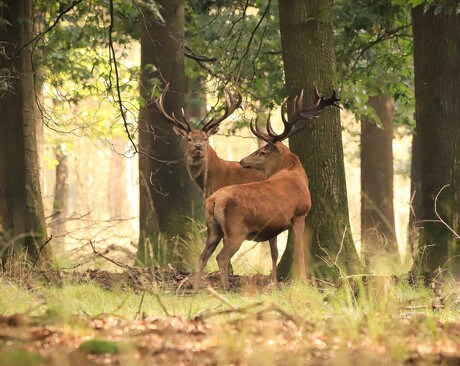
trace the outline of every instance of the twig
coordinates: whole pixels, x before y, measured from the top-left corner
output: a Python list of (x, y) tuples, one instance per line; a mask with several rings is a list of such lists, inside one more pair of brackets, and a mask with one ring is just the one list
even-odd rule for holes
[(198, 314), (193, 318), (196, 319), (200, 319), (202, 320), (207, 319), (211, 317), (223, 315), (227, 315), (237, 313), (243, 315), (244, 315), (251, 309), (262, 305), (265, 303), (262, 301), (247, 305), (243, 307), (238, 308), (221, 310), (213, 312), (209, 312), (203, 311)]
[(206, 290), (212, 295), (228, 306), (234, 311), (238, 311), (238, 308), (229, 301), (223, 296), (216, 291), (211, 287), (207, 287)]
[(116, 85), (117, 101), (123, 122), (124, 128), (128, 138), (134, 149), (134, 153), (138, 152), (137, 146), (134, 141), (129, 131), (127, 119), (126, 118), (125, 109), (123, 105), (121, 94), (118, 67), (115, 50), (113, 44), (113, 40), (112, 36), (114, 24), (114, 9), (113, 0), (109, 0), (110, 14), (109, 37), (109, 52), (111, 65), (113, 61), (114, 68)]
[(137, 320), (141, 313), (141, 311), (145, 295), (146, 291), (144, 291), (141, 298), (138, 309), (134, 317), (134, 320)]
[(129, 271), (132, 271), (132, 267), (129, 266), (112, 259), (104, 255), (96, 250), (94, 243), (90, 239), (89, 243), (93, 251), (93, 254), (102, 258), (114, 264), (115, 265), (125, 269)]
[(162, 301), (160, 296), (158, 294), (154, 294), (154, 295), (158, 302), (162, 310), (164, 311), (165, 315), (169, 317), (170, 315), (166, 307)]
[(357, 65), (359, 61), (364, 55), (367, 51), (377, 44), (381, 42), (392, 38), (398, 35), (398, 32), (406, 28), (407, 28), (411, 27), (408, 25), (404, 25), (395, 29), (386, 31), (387, 32), (379, 33), (377, 36), (374, 40), (367, 43), (359, 52), (352, 65), (350, 69), (350, 74), (352, 74), (357, 66)]
[(455, 235), (456, 239), (460, 239), (460, 236), (443, 220), (439, 214), (437, 210), (437, 203), (438, 197), (445, 188), (450, 186), (450, 184), (446, 184), (440, 189), (435, 198), (434, 204), (434, 208), (436, 216), (437, 216), (441, 223), (442, 223)]
[(34, 262), (33, 265), (34, 268), (38, 262), (43, 249), (44, 249), (45, 246), (51, 241), (53, 236), (51, 235), (40, 247)]
[(273, 303), (271, 303), (271, 305), (266, 309), (259, 312), (260, 313), (266, 312), (273, 311), (277, 312), (283, 316), (288, 320), (292, 322), (297, 326), (301, 325), (300, 324), (300, 319), (297, 318), (290, 314), (277, 304)]
[(347, 226), (346, 225), (344, 230), (339, 250), (337, 254), (335, 259), (334, 264), (335, 265), (337, 266), (337, 261), (338, 263), (339, 256), (344, 246), (345, 235), (346, 235), (347, 230)]
[(235, 66), (233, 70), (236, 71), (248, 54), (254, 37), (263, 20), (264, 20), (268, 13), (270, 8), (271, 2), (271, 0), (268, 0), (267, 5), (263, 12), (261, 17), (252, 32), (247, 43), (245, 51), (241, 57), (240, 60)]
[(41, 32), (34, 37), (33, 39), (26, 43), (22, 46), (19, 49), (15, 54), (13, 58), (17, 58), (24, 48), (33, 43), (34, 43), (33, 49), (36, 45), (40, 39), (54, 28), (60, 21), (63, 16), (70, 11), (77, 5), (83, 1), (84, 0), (77, 0), (73, 2), (58, 15), (52, 25), (48, 27), (45, 31)]
[(180, 293), (179, 292), (183, 285), (187, 282), (189, 282), (193, 287), (193, 283), (190, 280), (188, 276), (187, 276), (181, 280), (178, 285), (176, 291), (176, 295)]
[(450, 186), (450, 184), (445, 184), (439, 191), (435, 197), (434, 204), (434, 209), (436, 216), (439, 220), (422, 220), (416, 221), (417, 225), (419, 223), (425, 223), (429, 222), (436, 223), (441, 223), (445, 225), (454, 235), (456, 239), (460, 239), (460, 235), (447, 224), (441, 217), (437, 210), (437, 203), (438, 197), (440, 194), (445, 188)]

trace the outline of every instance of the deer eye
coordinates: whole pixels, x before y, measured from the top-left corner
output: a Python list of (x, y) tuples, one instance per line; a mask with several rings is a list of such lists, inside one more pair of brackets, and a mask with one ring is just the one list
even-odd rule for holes
[(266, 152), (262, 150), (261, 150), (259, 154), (261, 156), (267, 155), (266, 154)]
[(192, 139), (191, 137), (187, 137), (187, 139), (189, 142), (193, 140)]
[(208, 138), (206, 137), (205, 136), (204, 141), (208, 141)]

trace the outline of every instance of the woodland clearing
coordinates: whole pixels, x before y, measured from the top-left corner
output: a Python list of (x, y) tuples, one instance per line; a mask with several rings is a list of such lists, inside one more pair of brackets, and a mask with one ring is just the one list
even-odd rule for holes
[(209, 273), (206, 290), (194, 291), (187, 275), (170, 269), (131, 269), (118, 273), (101, 270), (71, 271), (46, 270), (24, 271), (18, 274), (3, 273), (0, 279), (0, 311), (1, 365), (232, 365), (457, 365), (460, 361), (460, 291), (457, 283), (431, 283), (428, 287), (412, 284), (399, 278), (380, 276), (347, 278), (338, 286), (315, 280), (306, 285), (299, 283), (281, 283), (279, 289), (270, 284), (269, 275), (231, 276), (231, 290), (225, 294), (221, 291), (219, 273)]

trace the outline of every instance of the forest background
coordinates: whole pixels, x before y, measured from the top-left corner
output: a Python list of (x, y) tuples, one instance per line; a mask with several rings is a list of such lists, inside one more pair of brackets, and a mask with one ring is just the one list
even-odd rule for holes
[[(186, 118), (195, 123), (222, 112), (223, 87), (243, 95), (243, 106), (211, 141), (221, 157), (237, 161), (259, 145), (246, 128), (251, 117), (266, 118), (270, 112), (276, 121), (282, 101), (305, 90), (305, 104), (312, 104), (314, 86), (327, 96), (335, 87), (339, 92), (344, 112), (329, 111), (289, 142), (290, 148), (299, 156), (309, 176), (314, 208), (307, 219), (311, 274), (336, 284), (349, 276), (362, 275), (364, 264), (371, 275), (421, 275), (427, 282), (444, 277), (456, 280), (458, 271), (460, 153), (459, 92), (460, 58), (459, 6), (455, 1), (292, 1), (142, 1), (134, 2), (114, 1), (28, 2), (2, 1), (2, 47), (0, 116), (0, 215), (3, 269), (10, 274), (27, 267), (77, 269), (142, 265), (193, 271), (203, 242), (202, 195), (189, 178), (183, 164), (183, 142), (172, 135), (170, 128), (149, 106), (150, 99), (169, 82), (174, 93), (167, 101), (168, 108), (179, 116), (183, 105)], [(267, 246), (249, 244), (241, 251), (236, 273), (268, 272)], [(287, 237), (287, 248), (278, 266), (282, 278), (290, 277), (292, 255)]]

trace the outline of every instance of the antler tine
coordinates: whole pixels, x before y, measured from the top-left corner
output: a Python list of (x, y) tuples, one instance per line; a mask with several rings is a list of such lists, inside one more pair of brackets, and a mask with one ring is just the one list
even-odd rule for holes
[(232, 94), (225, 88), (224, 89), (225, 99), (226, 103), (225, 107), (225, 111), (223, 115), (217, 118), (213, 118), (207, 123), (203, 126), (202, 130), (206, 132), (207, 131), (219, 124), (226, 119), (240, 106), (242, 101), (242, 96), (238, 91), (237, 95), (237, 99), (235, 100)]
[(185, 123), (187, 127), (191, 130), (190, 124), (189, 123), (185, 117), (185, 111), (183, 107), (181, 109), (183, 122)]
[(286, 99), (281, 106), (281, 116), (284, 126), (284, 130), (281, 134), (277, 134), (272, 130), (271, 125), (269, 121), (267, 121), (267, 130), (271, 138), (271, 142), (276, 142), (281, 141), (289, 136), (291, 131), (294, 127), (294, 124), (297, 117), (296, 116), (298, 110), (302, 105), (302, 98), (303, 94), (301, 91), (301, 95), (295, 97), (293, 103), (294, 110), (288, 118), (286, 117), (285, 110), (287, 106), (288, 100)]
[[(164, 109), (164, 101), (166, 94), (169, 90), (169, 83), (167, 83), (163, 91), (160, 96), (159, 100), (159, 104), (161, 108), (160, 112), (163, 116), (180, 127), (189, 132), (191, 129), (187, 122), (186, 125), (182, 122), (176, 117), (174, 112), (172, 112), (171, 116), (168, 115)], [(184, 114), (184, 111), (182, 106), (181, 111), (182, 109), (182, 114)], [(172, 117), (172, 121), (171, 120)]]
[(282, 103), (281, 108), (281, 117), (284, 125), (290, 124), (289, 123), (286, 117), (285, 112), (287, 113), (286, 109), (288, 100), (287, 99)]
[(272, 128), (271, 123), (270, 117), (271, 119), (271, 115), (270, 112), (267, 119), (266, 126), (267, 132), (270, 137), (275, 138), (277, 135)]
[(318, 118), (323, 109), (329, 105), (341, 108), (337, 103), (339, 99), (334, 88), (331, 98), (326, 99), (318, 93), (316, 86), (315, 87), (315, 97), (316, 101), (313, 107), (307, 109), (303, 109), (303, 90), (293, 99), (293, 112), (286, 117), (286, 113), (285, 111), (288, 100), (285, 100), (281, 106), (281, 116), (284, 126), (284, 131), (278, 135), (274, 132), (271, 126), (270, 119), (269, 117), (267, 121), (267, 130), (268, 134), (265, 134), (258, 130), (257, 123), (257, 118), (255, 122), (255, 129), (251, 121), (250, 126), (253, 133), (258, 137), (267, 142), (275, 143), (294, 135), (302, 130), (306, 127), (306, 123), (296, 128), (295, 123), (300, 119), (308, 119), (310, 120)]
[(256, 117), (256, 118), (253, 125), (253, 120), (251, 117), (250, 124), (250, 129), (253, 134), (257, 137), (268, 143), (268, 142), (272, 141), (273, 137), (261, 132), (258, 128), (258, 117)]
[[(174, 112), (170, 115), (165, 111), (164, 106), (164, 99), (166, 95), (169, 90), (169, 83), (167, 83), (165, 87), (161, 93), (158, 99), (153, 98), (148, 105), (148, 107), (153, 106), (157, 111), (160, 115), (177, 127), (189, 132), (191, 131), (190, 125), (185, 121), (185, 116), (184, 119), (185, 123), (177, 119)], [(155, 90), (155, 86), (152, 92), (152, 97)]]
[[(296, 134), (302, 130), (308, 125), (304, 123), (300, 126), (296, 127), (295, 124), (297, 120), (302, 119), (306, 119), (310, 120), (318, 118), (323, 109), (328, 106), (334, 106), (340, 108), (340, 106), (336, 103), (340, 100), (337, 97), (335, 89), (334, 89), (331, 97), (326, 99), (318, 93), (316, 86), (315, 87), (315, 94), (316, 102), (313, 107), (306, 109), (302, 109), (303, 90), (294, 100), (294, 110), (290, 116), (289, 121), (283, 116), (283, 121), (285, 125), (285, 131), (280, 135), (276, 139), (276, 141), (280, 141), (288, 137), (290, 137)], [(288, 124), (286, 127), (286, 123)]]
[(317, 100), (314, 106), (308, 109), (303, 109), (299, 111), (299, 115), (304, 119), (313, 119), (318, 118), (323, 109), (328, 106), (334, 106), (340, 108), (342, 108), (336, 103), (341, 99), (337, 98), (337, 97), (335, 88), (330, 98), (325, 99), (324, 96), (320, 96), (315, 86), (315, 94), (318, 99)]
[(296, 111), (303, 109), (303, 103), (304, 89), (302, 89), (299, 96), (296, 96), (294, 100), (295, 101), (295, 105)]
[(316, 82), (314, 85), (315, 100), (317, 100), (323, 97), (324, 97), (324, 95), (319, 93), (318, 88), (317, 90)]

